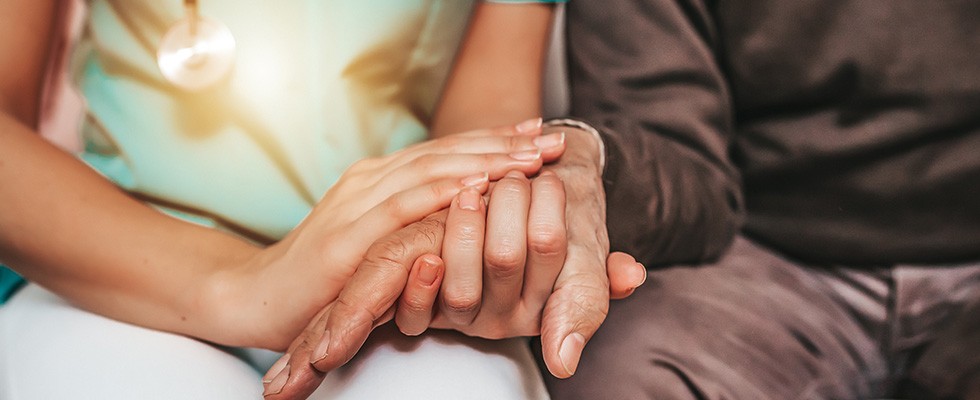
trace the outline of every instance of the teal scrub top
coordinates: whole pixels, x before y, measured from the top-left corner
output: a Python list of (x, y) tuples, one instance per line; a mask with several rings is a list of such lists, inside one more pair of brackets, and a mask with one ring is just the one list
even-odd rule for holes
[[(72, 54), (72, 77), (86, 101), (86, 115), (80, 130), (85, 147), (79, 157), (121, 188), (153, 206), (176, 217), (262, 241), (278, 240), (300, 222), (347, 167), (360, 158), (383, 155), (426, 138), (426, 129), (472, 9), (474, 0), (271, 1), (261, 0), (199, 0), (200, 15), (226, 24), (237, 43), (236, 63), (226, 82), (204, 91), (188, 93), (165, 81), (156, 64), (157, 45), (167, 29), (185, 15), (181, 0), (89, 0), (86, 27)], [(11, 272), (0, 267), (0, 301), (23, 281)], [(557, 1), (500, 1), (509, 3)]]

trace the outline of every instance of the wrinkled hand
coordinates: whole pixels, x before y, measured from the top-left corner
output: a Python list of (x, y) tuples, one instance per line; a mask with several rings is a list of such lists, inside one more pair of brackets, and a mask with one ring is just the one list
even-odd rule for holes
[(283, 240), (261, 251), (256, 257), (233, 270), (220, 271), (208, 286), (212, 289), (210, 304), (219, 304), (223, 310), (248, 310), (248, 312), (213, 312), (227, 319), (221, 325), (236, 327), (222, 343), (283, 350), (323, 306), (335, 299), (372, 243), (376, 240), (447, 206), (462, 187), (474, 187), (481, 191), (487, 190), (489, 179), (497, 179), (511, 169), (533, 174), (546, 162), (559, 156), (564, 149), (560, 146), (543, 149), (533, 143), (541, 129), (519, 135), (515, 126), (471, 132), (418, 144), (390, 155), (361, 161), (352, 166), (324, 196), (307, 218)]
[[(408, 335), (419, 335), (429, 327), (456, 330), (472, 336), (494, 339), (522, 336), (536, 336), (540, 334), (542, 313), (546, 302), (554, 290), (556, 280), (565, 262), (568, 243), (566, 233), (566, 202), (564, 185), (557, 175), (549, 171), (531, 180), (513, 170), (491, 187), (487, 206), (476, 191), (463, 191), (458, 201), (454, 201), (449, 210), (442, 250), (446, 271), (435, 313), (416, 302), (407, 290), (396, 312), (396, 322), (402, 332)], [(636, 277), (643, 280), (642, 267), (624, 253), (612, 257), (613, 274), (621, 263), (639, 270), (640, 274), (616, 274), (624, 285), (610, 287), (612, 297), (624, 297), (642, 281), (628, 280)]]
[[(414, 224), (375, 244), (337, 300), (323, 309), (265, 377), (267, 398), (282, 399), (304, 398), (316, 388), (325, 373), (349, 361), (364, 342), (373, 328), (392, 319), (396, 300), (400, 310), (412, 310), (414, 318), (423, 318), (431, 314), (445, 269), (441, 259), (430, 254), (441, 254), (447, 212), (443, 212), (420, 223)], [(573, 206), (570, 202), (566, 215), (569, 221), (580, 224), (569, 228), (569, 251), (564, 268), (558, 275), (554, 293), (548, 298), (542, 334), (544, 349), (549, 367), (556, 376), (568, 376), (574, 369), (585, 340), (578, 348), (560, 345), (566, 336), (574, 334), (589, 339), (604, 319), (611, 291), (615, 297), (625, 297), (645, 280), (645, 270), (628, 255), (616, 253), (603, 260), (609, 249), (605, 237), (603, 200), (601, 186), (593, 187), (592, 192), (578, 181), (570, 200), (581, 201)], [(555, 170), (555, 174), (580, 173), (585, 164), (580, 161)], [(575, 357), (570, 371), (560, 360), (567, 356)], [(598, 183), (598, 168), (593, 165), (593, 179), (584, 183)], [(591, 212), (583, 218), (572, 216), (576, 212)], [(581, 236), (583, 231), (596, 233), (593, 237)], [(601, 277), (594, 274), (596, 264), (600, 269)], [(555, 357), (561, 369), (555, 374)], [(596, 193), (600, 197), (581, 202)], [(460, 208), (458, 197), (452, 207)], [(568, 317), (554, 314), (568, 312)], [(586, 158), (595, 156), (585, 151)], [(604, 274), (608, 266), (609, 279)], [(465, 190), (459, 197), (467, 196)], [(478, 210), (486, 210), (478, 204)], [(413, 265), (410, 273), (407, 265)], [(568, 310), (577, 307), (582, 310)]]
[[(598, 162), (599, 147), (590, 133), (568, 128), (571, 144), (557, 164), (544, 166), (544, 172), (529, 182), (522, 173), (510, 172), (492, 188), (488, 207), (471, 191), (463, 191), (450, 207), (442, 251), (446, 270), (436, 313), (431, 319), (431, 327), (457, 330), (472, 336), (495, 338), (541, 335), (544, 358), (550, 372), (557, 377), (564, 378), (573, 375), (584, 346), (605, 319), (610, 298), (624, 298), (645, 280), (645, 268), (628, 255), (621, 253), (610, 254), (605, 222), (604, 194)], [(429, 323), (433, 311), (411, 301), (404, 301), (396, 313), (396, 322), (405, 334), (419, 334)]]
[(625, 294), (629, 294), (646, 279), (646, 271), (641, 264), (622, 262), (606, 264), (609, 244), (605, 220), (605, 199), (598, 159), (601, 148), (592, 134), (577, 129), (560, 128), (565, 131), (569, 142), (566, 152), (559, 162), (547, 169), (558, 175), (565, 183), (567, 203), (568, 251), (565, 264), (555, 283), (554, 291), (548, 299), (542, 319), (541, 337), (543, 358), (551, 374), (559, 378), (567, 378), (574, 374), (584, 347), (605, 319), (610, 301), (609, 277), (633, 282)]
[(446, 276), (442, 285), (436, 314), (433, 310), (410, 306), (397, 308), (396, 321), (403, 334), (414, 335), (422, 333), (427, 327), (458, 330), (468, 335), (494, 339), (519, 336), (534, 336), (539, 333), (541, 312), (565, 260), (565, 201), (563, 184), (552, 172), (529, 181), (521, 172), (513, 171), (494, 184), (487, 205), (477, 191), (464, 191), (451, 205), (448, 213), (442, 253), (446, 266)]
[[(328, 371), (349, 361), (364, 342), (375, 327), (392, 319), (395, 303), (405, 288), (414, 293), (435, 293), (444, 270), (440, 261), (430, 262), (434, 257), (421, 257), (428, 253), (439, 254), (443, 237), (446, 211), (441, 211), (381, 239), (372, 245), (352, 276), (335, 301), (323, 308), (292, 343), (284, 356), (271, 367), (263, 380), (265, 387), (264, 396), (268, 399), (304, 399), (316, 389)], [(408, 283), (410, 269), (405, 266), (411, 266), (414, 285)]]

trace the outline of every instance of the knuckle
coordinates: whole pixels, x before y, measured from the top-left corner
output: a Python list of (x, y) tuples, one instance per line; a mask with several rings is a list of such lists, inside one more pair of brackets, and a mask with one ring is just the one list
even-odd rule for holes
[(425, 154), (414, 158), (406, 164), (406, 167), (417, 172), (422, 171), (422, 172), (430, 170), (432, 166), (434, 159), (432, 154)]
[(526, 255), (515, 246), (505, 245), (487, 252), (485, 257), (487, 272), (496, 277), (504, 278), (520, 274), (524, 267)]
[(519, 134), (516, 125), (512, 124), (500, 126), (494, 129), (495, 133), (499, 135), (515, 135)]
[(372, 162), (372, 158), (363, 158), (356, 161), (347, 169), (351, 172), (357, 173), (362, 172), (368, 170), (373, 166)]
[(411, 255), (408, 246), (398, 236), (385, 238), (377, 242), (370, 247), (364, 258), (364, 264), (370, 267), (386, 270), (399, 269), (406, 269), (405, 265), (408, 261), (409, 256)]
[(479, 162), (482, 163), (483, 169), (487, 170), (492, 169), (491, 167), (497, 166), (499, 162), (502, 158), (494, 154), (481, 154), (479, 157)]
[(564, 195), (565, 193), (565, 189), (564, 182), (556, 175), (546, 175), (544, 176), (540, 176), (535, 179), (534, 185), (541, 190), (544, 190)]
[(601, 324), (607, 315), (609, 307), (608, 285), (597, 282), (579, 282), (565, 285), (556, 291), (559, 300), (557, 304), (564, 309), (559, 312), (566, 315), (576, 316), (581, 321), (579, 322)]
[(475, 222), (471, 221), (458, 221), (454, 227), (451, 239), (451, 243), (459, 249), (474, 250), (480, 248), (483, 244), (484, 229)]
[(417, 294), (406, 295), (403, 299), (401, 306), (404, 312), (411, 314), (412, 316), (423, 315), (429, 312), (431, 308), (431, 301), (424, 295), (416, 293)]
[(464, 144), (464, 138), (460, 136), (454, 135), (450, 135), (450, 136), (439, 139), (440, 147), (448, 151), (452, 152), (456, 152), (460, 150)]
[(431, 247), (438, 245), (441, 240), (439, 234), (445, 230), (445, 222), (437, 218), (427, 218), (413, 224), (412, 223), (409, 233), (425, 240), (425, 244)]
[(397, 194), (391, 196), (384, 201), (383, 206), (386, 213), (390, 216), (394, 218), (398, 218), (410, 211), (404, 199), (401, 195)]
[(337, 300), (338, 306), (334, 309), (341, 314), (349, 326), (358, 326), (366, 324), (369, 325), (382, 316), (378, 313), (375, 313), (361, 304), (349, 301), (343, 297), (339, 297)]
[(528, 192), (530, 187), (528, 179), (522, 174), (508, 174), (499, 180), (495, 189), (495, 194), (498, 190), (504, 193), (519, 194)]
[(427, 189), (427, 193), (430, 199), (443, 199), (448, 197), (452, 194), (455, 194), (455, 186), (448, 185), (444, 182), (437, 182), (428, 185)]
[(519, 136), (507, 136), (505, 138), (508, 151), (511, 152), (529, 149), (532, 147), (525, 137)]
[(542, 255), (559, 255), (565, 253), (567, 249), (567, 237), (564, 229), (553, 226), (543, 226), (539, 227), (529, 227), (528, 242), (528, 250), (534, 253)]
[(446, 292), (443, 297), (444, 303), (449, 312), (456, 314), (464, 314), (462, 315), (472, 314), (478, 311), (481, 305), (479, 292), (464, 290), (452, 290)]

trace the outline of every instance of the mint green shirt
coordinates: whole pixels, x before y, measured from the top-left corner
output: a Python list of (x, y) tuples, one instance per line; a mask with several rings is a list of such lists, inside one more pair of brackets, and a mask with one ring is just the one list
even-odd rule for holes
[[(278, 240), (300, 222), (349, 165), (360, 158), (385, 154), (426, 138), (426, 129), (472, 9), (474, 0), (269, 1), (265, 0), (200, 0), (200, 14), (228, 25), (237, 42), (236, 63), (227, 85), (199, 93), (188, 93), (174, 87), (161, 76), (156, 63), (157, 45), (169, 26), (184, 16), (181, 0), (90, 0), (87, 27), (73, 54), (73, 77), (88, 106), (81, 132), (85, 148), (79, 157), (120, 187), (152, 205), (174, 216), (260, 240)], [(0, 300), (4, 289), (16, 284), (16, 276), (4, 271), (0, 273)]]

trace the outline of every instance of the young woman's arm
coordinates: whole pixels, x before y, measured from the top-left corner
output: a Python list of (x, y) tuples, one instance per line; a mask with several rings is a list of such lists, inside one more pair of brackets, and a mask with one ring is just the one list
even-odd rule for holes
[(235, 264), (257, 251), (256, 247), (222, 234), (173, 220), (132, 199), (76, 159), (44, 141), (36, 132), (40, 95), (53, 27), (56, 0), (11, 0), (0, 3), (0, 76), (0, 260), (31, 280), (38, 282), (85, 308), (141, 325), (181, 332), (201, 337), (215, 330), (200, 297), (209, 273), (226, 263)]
[(451, 75), (448, 80), (431, 124), (431, 137), (437, 137), (483, 127), (509, 124), (541, 116), (542, 104), (543, 73), (554, 4), (510, 4), (482, 2), (477, 5)]
[[(532, 173), (541, 167), (542, 158), (512, 157), (507, 153), (534, 147), (529, 139), (515, 143), (504, 130), (475, 132), (453, 141), (435, 141), (354, 166), (321, 201), (308, 219), (283, 241), (264, 249), (230, 235), (165, 216), (126, 194), (78, 160), (47, 143), (35, 132), (38, 108), (55, 0), (9, 0), (0, 2), (0, 148), (0, 261), (28, 278), (87, 310), (136, 325), (179, 333), (227, 345), (284, 348), (323, 305), (333, 299), (369, 245), (381, 237), (448, 205), (457, 191), (468, 184), (485, 187), (486, 178), (497, 179), (512, 168)], [(449, 155), (448, 147), (470, 146), (469, 154)], [(478, 173), (475, 181), (460, 178)]]

